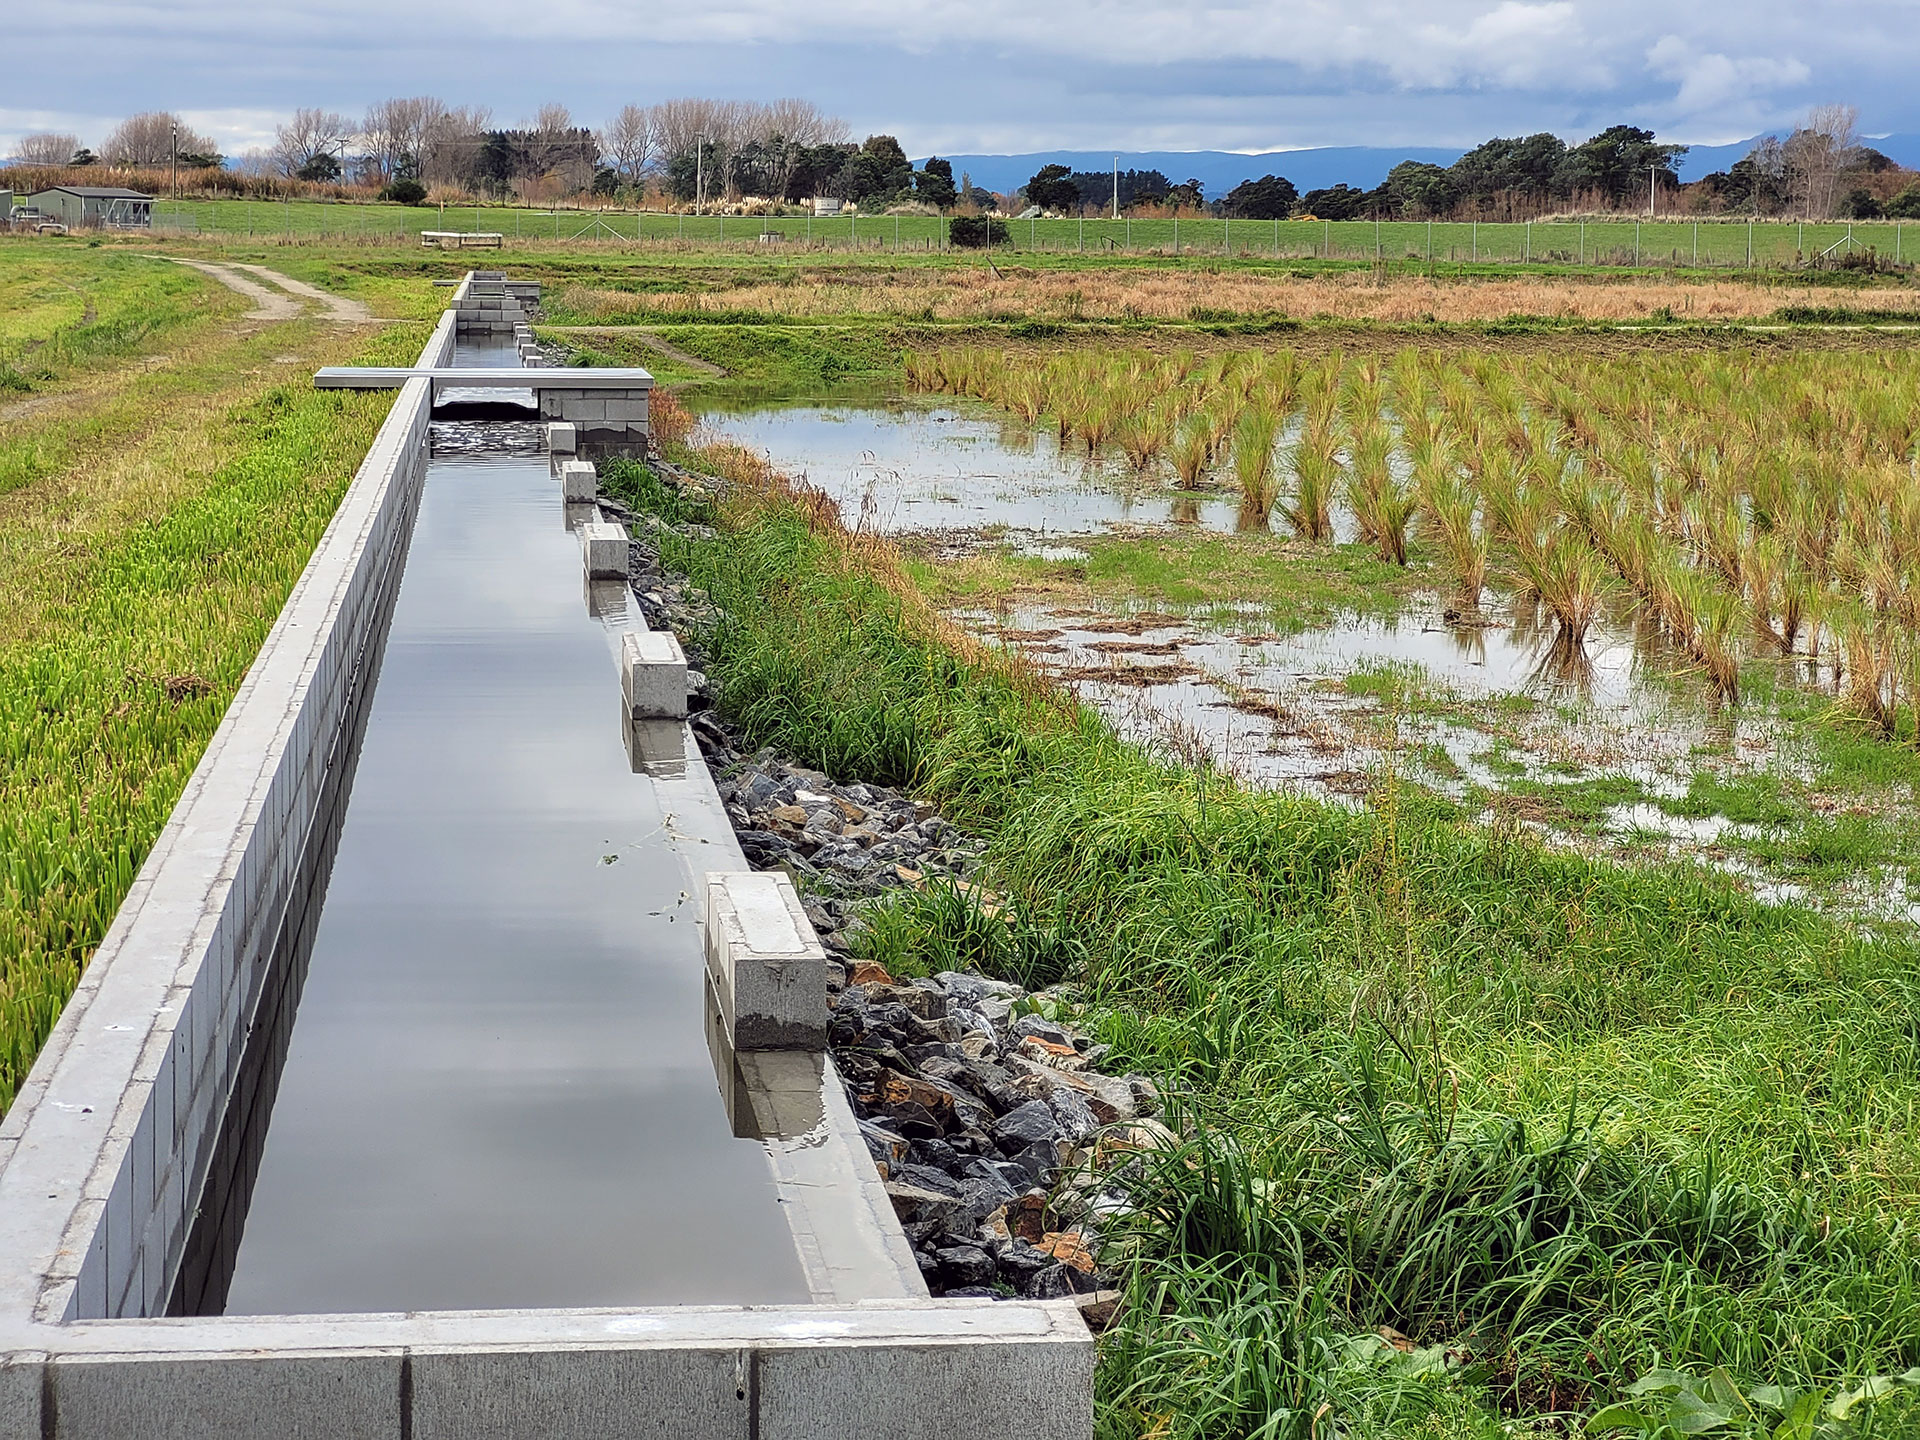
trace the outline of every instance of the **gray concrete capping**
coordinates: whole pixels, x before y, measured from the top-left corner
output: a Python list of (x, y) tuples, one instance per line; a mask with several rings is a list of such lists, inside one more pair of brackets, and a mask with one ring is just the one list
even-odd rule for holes
[(623, 579), (627, 576), (629, 543), (625, 530), (616, 524), (597, 521), (578, 527), (585, 571), (588, 579)]
[(598, 492), (597, 472), (592, 462), (576, 460), (563, 463), (560, 468), (563, 500), (568, 504), (593, 502)]
[(584, 369), (568, 367), (553, 370), (550, 378), (536, 377), (531, 381), (514, 368), (483, 368), (448, 365), (410, 366), (328, 366), (315, 370), (313, 382), (320, 389), (394, 389), (415, 378), (432, 378), (437, 388), (534, 390), (570, 398), (644, 398), (654, 385), (651, 373), (642, 369)]
[(1092, 1347), (1073, 1302), (921, 1301), (844, 1306), (463, 1313), (104, 1323), (73, 1327), (72, 1347), (15, 1356), (6, 1371), (10, 1402), (0, 1409), (0, 1440), (205, 1440), (211, 1436), (288, 1440), (605, 1440), (612, 1436), (656, 1435), (674, 1440), (816, 1440), (882, 1432), (891, 1440), (1083, 1440), (1091, 1431)]
[(548, 450), (554, 454), (573, 454), (576, 440), (575, 426), (566, 422), (551, 422), (546, 427), (546, 442)]
[[(782, 1306), (162, 1318), (249, 1040), (262, 1015), (284, 932), (312, 918), (302, 885), (351, 756), (351, 725), (369, 693), (424, 474), (431, 382), (409, 378), (0, 1129), (0, 1440), (390, 1440), (659, 1435), (701, 1440), (827, 1440), (875, 1430), (903, 1440), (1088, 1440), (1094, 1346), (1072, 1302), (930, 1301), (829, 1057), (800, 1051), (713, 1051), (735, 1127), (762, 1137), (815, 1304)], [(691, 893), (747, 867), (689, 727), (655, 718), (646, 727), (679, 731), (676, 778), (661, 780), (673, 816), (664, 861), (685, 867)], [(686, 660), (673, 636), (636, 628), (618, 636), (625, 707), (686, 714)], [(449, 308), (422, 352), (420, 366), (445, 368), (467, 315), (489, 312)], [(474, 274), (455, 293), (464, 300), (532, 298), (495, 274), (477, 295)], [(770, 942), (772, 954), (818, 946), (803, 915)]]
[(791, 1049), (825, 1051), (827, 1023), (825, 955), (789, 878), (784, 873), (743, 871), (708, 875), (705, 914), (705, 956), (729, 1043), (735, 1052)]
[(637, 720), (684, 719), (687, 714), (687, 661), (677, 638), (671, 633), (631, 629), (621, 636), (620, 662), (623, 698), (628, 715)]

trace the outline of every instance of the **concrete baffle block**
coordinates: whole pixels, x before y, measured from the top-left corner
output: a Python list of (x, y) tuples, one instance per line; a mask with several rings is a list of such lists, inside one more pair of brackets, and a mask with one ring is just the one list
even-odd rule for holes
[(708, 877), (705, 952), (723, 1022), (734, 1050), (824, 1050), (827, 1036), (826, 957), (789, 878), (781, 872), (716, 872)]
[(548, 450), (554, 454), (574, 454), (577, 443), (577, 434), (574, 425), (568, 422), (551, 422), (546, 427), (546, 441)]
[(640, 720), (683, 719), (687, 716), (687, 661), (676, 637), (669, 632), (631, 629), (622, 635), (621, 664), (623, 697), (630, 716)]
[(585, 573), (589, 579), (624, 579), (628, 571), (628, 537), (621, 525), (598, 521), (578, 527)]
[(560, 471), (562, 483), (563, 500), (568, 503), (585, 503), (595, 499), (598, 491), (597, 474), (592, 462), (575, 460), (563, 464)]

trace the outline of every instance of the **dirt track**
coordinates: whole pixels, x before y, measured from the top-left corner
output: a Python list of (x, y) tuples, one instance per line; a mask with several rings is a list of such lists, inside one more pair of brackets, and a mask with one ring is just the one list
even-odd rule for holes
[(339, 296), (255, 264), (225, 264), (169, 257), (207, 275), (253, 302), (255, 307), (241, 318), (273, 322), (298, 319), (308, 312), (296, 299), (316, 302), (324, 312), (321, 318), (344, 324), (380, 323), (363, 302)]

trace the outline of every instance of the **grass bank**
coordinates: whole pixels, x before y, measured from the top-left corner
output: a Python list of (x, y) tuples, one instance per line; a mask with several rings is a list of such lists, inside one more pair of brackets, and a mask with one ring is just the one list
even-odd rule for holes
[[(165, 393), (122, 396), (65, 424), (91, 427), (99, 446), (80, 456), (67, 432), (16, 435), (11, 443), (50, 449), (58, 464), (29, 468), (28, 481), (0, 499), (0, 781), (0, 1107), (8, 1105), (197, 761), (391, 402), (391, 395), (312, 391), (302, 372), (273, 369), (270, 351), (292, 347), (333, 359), (358, 351), (368, 363), (403, 363), (418, 350), (419, 333), (392, 332), (377, 341), (342, 340), (289, 324), (270, 336), (246, 337), (169, 376)], [(123, 435), (103, 426), (123, 402), (139, 412), (140, 423)]]
[[(1102, 1343), (1102, 1436), (1501, 1435), (1510, 1419), (1589, 1415), (1618, 1400), (1655, 1426), (1697, 1402), (1726, 1410), (1725, 1433), (1773, 1433), (1774, 1403), (1827, 1405), (1847, 1387), (1920, 1361), (1920, 1264), (1909, 1232), (1920, 1187), (1913, 1123), (1920, 1100), (1920, 951), (1905, 937), (1874, 939), (1804, 910), (1759, 906), (1710, 873), (1687, 867), (1628, 869), (1546, 850), (1513, 829), (1480, 827), (1395, 785), (1360, 810), (1240, 789), (1125, 746), (1099, 720), (943, 628), (882, 545), (845, 536), (819, 507), (764, 489), (735, 501), (719, 535), (673, 554), (724, 610), (710, 643), (724, 707), (752, 736), (840, 776), (909, 785), (990, 839), (983, 879), (1008, 905), (998, 916), (952, 892), (919, 891), (873, 917), (872, 950), (906, 972), (970, 963), (1025, 979), (1075, 979), (1121, 1062), (1170, 1077), (1194, 1141), (1175, 1155), (1136, 1161), (1127, 1308)], [(1915, 1416), (1903, 1387), (1849, 1413), (1850, 1433), (1895, 1433)]]

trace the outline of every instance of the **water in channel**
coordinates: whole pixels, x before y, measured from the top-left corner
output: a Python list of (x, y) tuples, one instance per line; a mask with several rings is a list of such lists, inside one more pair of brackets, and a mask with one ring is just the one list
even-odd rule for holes
[(584, 599), (579, 549), (544, 456), (437, 457), (429, 470), (305, 981), (225, 1302), (226, 1314), (805, 1301), (806, 1286), (762, 1146), (733, 1136), (704, 1040), (701, 952), (690, 873), (674, 839), (672, 812), (692, 808), (691, 781), (636, 774), (628, 755), (607, 631)]

